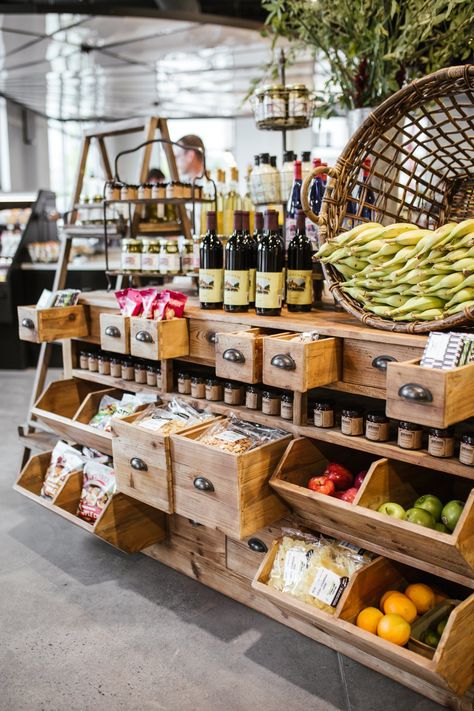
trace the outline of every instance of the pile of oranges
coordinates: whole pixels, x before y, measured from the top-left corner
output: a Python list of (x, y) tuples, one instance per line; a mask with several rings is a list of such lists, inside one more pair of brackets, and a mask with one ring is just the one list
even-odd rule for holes
[(408, 642), (411, 632), (411, 625), (418, 616), (427, 612), (434, 607), (437, 601), (435, 593), (428, 585), (421, 583), (415, 583), (407, 586), (404, 592), (393, 590), (386, 591), (380, 600), (379, 607), (366, 607), (359, 612), (356, 622), (357, 626), (384, 639), (400, 646), (404, 646)]

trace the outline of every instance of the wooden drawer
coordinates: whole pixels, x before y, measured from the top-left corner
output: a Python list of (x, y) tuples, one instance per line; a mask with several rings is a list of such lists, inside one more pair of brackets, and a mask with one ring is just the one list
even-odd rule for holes
[(474, 633), (474, 594), (459, 586), (448, 586), (464, 601), (454, 609), (432, 660), (405, 648), (382, 639), (376, 635), (359, 628), (354, 624), (361, 609), (370, 606), (378, 607), (382, 594), (389, 589), (404, 590), (408, 584), (422, 581), (442, 591), (447, 582), (437, 577), (421, 575), (419, 570), (379, 557), (353, 574), (336, 607), (333, 615), (289, 594), (283, 593), (267, 585), (278, 548), (276, 541), (264, 558), (251, 586), (285, 614), (298, 617), (332, 636), (375, 657), (417, 677), (421, 683), (425, 680), (437, 686), (447, 687), (459, 695), (464, 694), (474, 681), (474, 666), (465, 660), (472, 658), (472, 641)]
[(343, 350), (343, 361), (342, 380), (347, 383), (384, 389), (386, 385), (387, 363), (405, 361), (422, 354), (423, 347), (401, 346), (379, 342), (366, 341), (353, 339), (344, 339)]
[(102, 350), (126, 354), (130, 354), (130, 318), (124, 315), (112, 313), (100, 313), (100, 342)]
[(263, 345), (263, 382), (268, 385), (300, 392), (304, 392), (312, 388), (324, 386), (340, 379), (341, 369), (341, 356), (342, 350), (340, 338), (325, 338), (309, 343), (304, 343), (292, 340), (298, 334), (282, 334), (277, 336), (265, 337)]
[(401, 420), (405, 420), (433, 427), (444, 428), (468, 418), (474, 416), (474, 363), (446, 371), (419, 366), (418, 359), (405, 363), (389, 363), (387, 373), (387, 400), (386, 411), (388, 416)]
[(173, 473), (175, 511), (179, 514), (208, 526), (217, 528), (233, 538), (241, 539), (252, 534), (256, 531), (283, 516), (287, 509), (269, 487), (268, 481), (290, 439), (290, 435), (276, 442), (272, 442), (239, 455), (219, 450), (194, 440), (211, 425), (206, 423), (182, 434), (171, 435), (171, 453)]
[(242, 540), (235, 540), (226, 536), (226, 564), (228, 569), (250, 580), (254, 578), (256, 572), (262, 561), (263, 557), (271, 547), (274, 540), (281, 536), (281, 526), (288, 525), (288, 521), (284, 519), (270, 526), (268, 526), (257, 531), (251, 537), (247, 537)]
[(209, 365), (215, 365), (217, 332), (221, 333), (250, 330), (250, 326), (224, 321), (217, 321), (213, 319), (195, 319), (191, 318), (188, 320), (189, 328), (189, 355), (191, 359), (199, 361)]
[(74, 305), (76, 306), (50, 308), (37, 310), (35, 306), (18, 306), (19, 339), (37, 343), (47, 342), (76, 337), (84, 337), (88, 335), (88, 325), (83, 305)]
[(166, 535), (166, 515), (121, 493), (116, 493), (110, 498), (96, 523), (92, 524), (77, 516), (77, 510), (82, 488), (83, 478), (82, 472), (74, 472), (66, 479), (53, 500), (43, 498), (39, 494), (51, 457), (51, 450), (32, 457), (24, 467), (14, 487), (19, 492), (80, 527), (91, 532), (112, 545), (127, 553), (138, 552), (144, 548), (164, 539)]
[(165, 321), (160, 321), (136, 317), (130, 317), (130, 351), (132, 356), (154, 360), (163, 359), (177, 358), (189, 355), (189, 338), (186, 318), (178, 318)]
[[(358, 545), (405, 562), (422, 561), (428, 564), (424, 569), (440, 571), (448, 570), (464, 578), (462, 582), (474, 588), (474, 551), (471, 546), (474, 529), (474, 491), (469, 480), (438, 473), (435, 479), (431, 470), (382, 458), (370, 463), (369, 455), (299, 437), (290, 443), (270, 482), (272, 486), (306, 525), (339, 538), (344, 537)], [(419, 496), (428, 492), (433, 493), (446, 503), (454, 498), (466, 501), (463, 513), (453, 534), (443, 533), (385, 515), (376, 510), (385, 502), (396, 502), (408, 510)], [(368, 474), (353, 503), (348, 503), (326, 495), (315, 493), (307, 488), (307, 482), (311, 476), (322, 475), (329, 459), (345, 465), (355, 474), (361, 469), (368, 469)]]
[(256, 328), (250, 328), (245, 331), (221, 332), (217, 333), (215, 362), (216, 366), (216, 373), (218, 377), (249, 383), (258, 383), (262, 381), (263, 358), (263, 338), (270, 333), (268, 329)]
[(95, 449), (108, 455), (112, 455), (112, 433), (89, 425), (90, 421), (98, 411), (102, 397), (108, 396), (120, 399), (124, 391), (112, 388), (107, 388), (88, 394), (75, 414), (71, 426), (71, 439), (81, 444)]

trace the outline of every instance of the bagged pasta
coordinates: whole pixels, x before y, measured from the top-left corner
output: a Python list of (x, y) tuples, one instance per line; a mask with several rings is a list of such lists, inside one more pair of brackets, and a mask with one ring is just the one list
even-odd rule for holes
[(289, 594), (330, 614), (334, 614), (335, 609), (352, 575), (371, 560), (370, 554), (360, 553), (335, 540), (295, 531), (287, 531), (281, 540), (267, 584), (281, 592)]
[(51, 456), (51, 460), (46, 473), (41, 490), (40, 495), (45, 498), (49, 498), (53, 499), (68, 476), (75, 471), (82, 471), (84, 464), (84, 460), (79, 451), (62, 441), (58, 441), (53, 450)]
[(238, 454), (249, 450), (275, 440), (280, 439), (288, 435), (285, 431), (259, 424), (245, 421), (231, 414), (228, 418), (217, 422), (198, 437), (195, 439), (205, 444), (233, 453)]
[(211, 413), (199, 410), (179, 398), (174, 398), (165, 406), (160, 407), (154, 406), (150, 407), (143, 411), (137, 418), (134, 423), (146, 429), (157, 432), (163, 435), (167, 435), (181, 430), (192, 425), (197, 424), (213, 417)]
[(151, 403), (156, 401), (157, 396), (153, 394), (143, 393), (138, 393), (134, 395), (125, 392), (121, 400), (119, 400), (108, 395), (103, 396), (99, 404), (98, 412), (89, 420), (89, 426), (109, 432), (111, 432), (111, 419), (125, 417), (137, 411), (142, 405)]
[(93, 524), (99, 517), (106, 505), (108, 501), (116, 491), (116, 482), (115, 473), (112, 468), (94, 460), (88, 460), (84, 466), (83, 477), (83, 485), (76, 515)]

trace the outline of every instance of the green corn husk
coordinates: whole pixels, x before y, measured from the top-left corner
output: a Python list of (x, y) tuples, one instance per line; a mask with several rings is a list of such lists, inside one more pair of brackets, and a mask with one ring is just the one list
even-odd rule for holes
[(469, 232), (469, 233), (459, 240), (458, 239), (455, 243), (455, 247), (456, 249), (461, 248), (469, 248), (473, 246), (474, 244), (474, 230), (473, 232)]
[(402, 234), (409, 231), (418, 230), (417, 226), (411, 223), (395, 223), (392, 225), (386, 226), (383, 231), (382, 238), (385, 240), (392, 240), (396, 238)]
[(452, 263), (452, 271), (461, 271), (465, 273), (469, 274), (474, 272), (474, 258), (465, 258)]
[(399, 251), (399, 247), (395, 243), (386, 242), (379, 251), (372, 255), (368, 258), (370, 263), (372, 264), (385, 259), (395, 254)]
[(377, 227), (382, 227), (382, 225), (378, 223), (372, 222), (374, 223), (365, 223), (358, 225), (350, 230), (346, 232), (341, 232), (335, 239), (340, 246), (347, 244), (354, 239), (365, 230)]
[(433, 321), (438, 320), (443, 318), (443, 311), (440, 309), (430, 309), (419, 313), (415, 312), (392, 317), (394, 321)]
[(404, 246), (412, 246), (417, 244), (422, 239), (423, 235), (420, 230), (409, 230), (401, 234), (397, 237), (393, 239), (394, 243)]
[(472, 301), (468, 301), (461, 303), (455, 304), (445, 311), (445, 314), (450, 315), (460, 312), (467, 308), (474, 308), (474, 300), (470, 300)]
[(338, 264), (340, 265), (335, 266), (335, 267), (340, 274), (345, 278), (343, 279), (347, 279), (351, 278), (355, 273), (356, 275), (356, 270), (346, 265)]
[(385, 306), (368, 302), (365, 304), (364, 308), (378, 316), (383, 317), (389, 317), (390, 313), (390, 308)]
[(345, 257), (349, 256), (348, 248), (345, 245), (344, 247), (340, 247), (330, 254), (326, 256), (320, 257), (321, 261), (324, 263), (330, 262), (335, 264), (336, 263)]
[(336, 244), (336, 240), (328, 240), (320, 247), (315, 256), (319, 259), (320, 258), (327, 257), (339, 248), (340, 245)]
[(456, 287), (464, 281), (464, 276), (460, 273), (456, 272), (442, 277), (427, 289), (427, 293), (432, 293), (439, 290), (448, 290)]
[(474, 288), (463, 288), (454, 295), (451, 300), (446, 303), (446, 308), (449, 309), (452, 305), (458, 304), (469, 301), (474, 300)]
[(464, 275), (458, 286), (455, 287), (450, 289), (449, 291), (451, 295), (456, 293), (462, 289), (465, 288), (470, 287), (474, 287), (474, 274), (464, 278)]
[(342, 291), (358, 301), (364, 303), (367, 297), (367, 292), (357, 287), (347, 287), (344, 283), (341, 287)]
[(416, 247), (410, 246), (403, 248), (390, 260), (386, 262), (383, 266), (387, 270), (391, 267), (400, 263), (406, 262), (408, 260), (413, 256), (413, 252)]
[(432, 250), (436, 246), (444, 244), (444, 240), (448, 239), (449, 240), (451, 232), (456, 223), (449, 223), (441, 227), (434, 231), (428, 231), (417, 244), (415, 250), (415, 255), (424, 254)]
[(463, 248), (460, 248), (448, 253), (445, 258), (445, 261), (449, 263), (455, 262), (467, 256), (467, 250)]
[(415, 296), (407, 301), (404, 305), (395, 309), (391, 313), (391, 315), (399, 315), (403, 313), (427, 311), (429, 309), (440, 308), (445, 304), (444, 300), (433, 296)]
[(404, 296), (400, 295), (396, 295), (386, 296), (384, 295), (376, 297), (372, 299), (373, 303), (385, 305), (393, 307), (398, 307), (402, 306), (409, 300), (409, 296)]
[(338, 261), (341, 264), (346, 265), (354, 269), (359, 272), (368, 266), (368, 262), (365, 260), (350, 256)]
[(384, 228), (380, 226), (381, 227), (370, 228), (365, 230), (360, 233), (353, 239), (348, 243), (348, 246), (353, 247), (361, 247), (368, 244), (375, 239), (378, 239), (382, 233)]
[(369, 242), (361, 246), (357, 245), (353, 245), (349, 246), (349, 251), (350, 255), (356, 255), (365, 258), (373, 254), (378, 252), (384, 246), (384, 242), (380, 240), (374, 239)]
[(453, 241), (466, 235), (470, 232), (474, 231), (474, 219), (466, 219), (453, 227), (450, 233), (448, 241)]

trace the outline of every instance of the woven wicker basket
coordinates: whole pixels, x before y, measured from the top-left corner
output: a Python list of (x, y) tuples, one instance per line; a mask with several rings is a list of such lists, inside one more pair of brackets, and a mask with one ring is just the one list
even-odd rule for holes
[[(423, 228), (436, 228), (448, 221), (459, 221), (474, 216), (474, 64), (440, 70), (407, 86), (382, 103), (366, 120), (351, 138), (333, 168), (316, 168), (303, 184), (303, 208), (310, 219), (318, 225), (320, 244), (344, 231), (343, 224), (349, 199), (357, 207), (353, 225), (370, 221), (361, 217), (364, 207), (371, 211), (373, 221), (386, 225), (396, 222), (412, 222)], [(341, 277), (333, 266), (323, 265), (325, 277), (336, 300), (348, 312), (366, 324), (375, 328), (399, 332), (419, 333), (450, 328), (474, 321), (473, 307), (439, 321), (402, 323), (374, 316), (340, 289)], [(308, 192), (312, 176), (328, 171), (329, 179), (319, 218), (309, 209)], [(370, 175), (364, 184), (361, 177), (363, 163), (368, 157), (371, 161)], [(374, 204), (365, 203), (368, 187), (376, 198)], [(360, 199), (354, 198), (360, 186), (362, 190)]]

